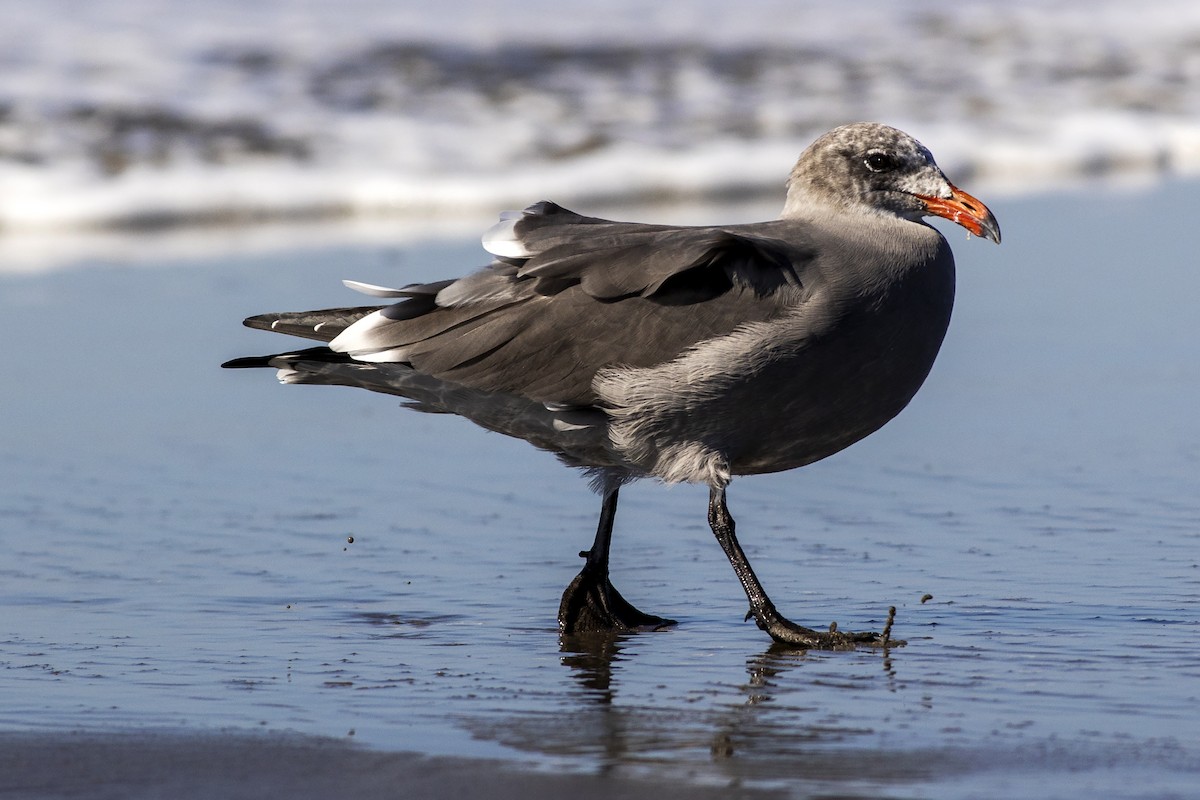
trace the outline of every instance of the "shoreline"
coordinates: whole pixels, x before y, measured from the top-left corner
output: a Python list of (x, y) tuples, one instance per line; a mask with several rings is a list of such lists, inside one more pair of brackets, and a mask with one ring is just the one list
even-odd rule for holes
[(135, 731), (0, 732), (0, 795), (41, 800), (56, 798), (108, 798), (169, 797), (181, 799), (288, 797), (295, 800), (353, 796), (357, 800), (474, 797), (484, 789), (491, 800), (522, 800), (542, 798), (653, 800), (750, 800), (831, 795), (862, 799), (886, 796), (924, 796), (927, 791), (990, 785), (1006, 796), (1022, 796), (1025, 788), (1056, 789), (1068, 796), (1091, 783), (1148, 771), (1162, 779), (1166, 770), (1182, 790), (1200, 769), (1194, 754), (1174, 740), (1102, 744), (1053, 738), (999, 747), (951, 747), (913, 750), (818, 748), (805, 760), (782, 764), (740, 762), (714, 748), (709, 763), (612, 763), (585, 770), (555, 768), (554, 764), (376, 749), (353, 741), (285, 732), (237, 729), (220, 731), (157, 730)]
[(559, 773), (532, 769), (507, 761), (374, 750), (348, 741), (289, 733), (211, 732), (32, 732), (0, 732), (0, 796), (28, 798), (106, 798), (169, 797), (181, 799), (288, 797), (292, 800), (353, 796), (357, 800), (478, 796), (483, 790), (491, 800), (568, 797), (585, 800), (617, 797), (638, 800), (744, 798), (751, 800), (785, 797), (784, 792), (735, 785), (715, 785), (671, 779), (654, 779), (599, 773)]
[[(187, 221), (147, 228), (97, 227), (0, 228), (0, 277), (50, 272), (89, 263), (121, 263), (136, 266), (247, 255), (275, 255), (314, 249), (406, 247), (432, 241), (473, 245), (506, 208), (478, 206), (426, 214), (400, 211), (304, 217), (274, 216)], [(671, 224), (730, 224), (776, 218), (783, 204), (782, 186), (778, 192), (758, 192), (739, 198), (702, 195), (667, 198), (630, 197), (623, 200), (572, 203), (568, 197), (528, 196), (525, 206), (549, 198), (581, 213), (612, 219)], [(952, 179), (993, 203), (1020, 203), (1049, 198), (1099, 194), (1136, 196), (1200, 183), (1200, 177), (1185, 175), (1158, 176), (1131, 175), (1069, 181), (1017, 193), (1012, 187), (950, 175)], [(480, 249), (478, 267), (486, 263), (487, 255)]]

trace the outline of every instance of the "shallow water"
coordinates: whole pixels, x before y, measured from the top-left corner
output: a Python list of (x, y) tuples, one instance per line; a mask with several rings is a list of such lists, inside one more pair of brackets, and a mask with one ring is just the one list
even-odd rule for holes
[(704, 490), (639, 484), (624, 492), (616, 530), (614, 581), (636, 605), (680, 619), (678, 628), (587, 647), (558, 641), (554, 617), (560, 592), (580, 565), (574, 554), (590, 543), (598, 503), (580, 479), (546, 455), (455, 419), (398, 410), (394, 399), (351, 391), (277, 386), (269, 374), (217, 370), (224, 358), (286, 347), (284, 340), (237, 326), (246, 313), (354, 302), (336, 283), (342, 276), (383, 283), (448, 275), (483, 261), (474, 242), (431, 242), (401, 250), (347, 247), (138, 267), (100, 262), (42, 274), (0, 275), (0, 310), (6, 323), (0, 428), (0, 730), (282, 730), (349, 739), (373, 748), (498, 757), (543, 769), (645, 774), (859, 796), (1169, 797), (1192, 793), (1200, 768), (1198, 628), (1200, 624), (1200, 358), (1195, 306), (1200, 280), (1188, 227), (1200, 204), (1196, 185), (1172, 185), (1143, 193), (1057, 195), (993, 204), (1007, 238), (1001, 248), (948, 231), (960, 261), (959, 306), (941, 360), (911, 408), (873, 438), (804, 471), (736, 480), (729, 497), (745, 548), (778, 606), (799, 622), (879, 629), (891, 604), (899, 607), (894, 635), (909, 642), (888, 652), (797, 653), (778, 650), (743, 616), (746, 600), (706, 525)]

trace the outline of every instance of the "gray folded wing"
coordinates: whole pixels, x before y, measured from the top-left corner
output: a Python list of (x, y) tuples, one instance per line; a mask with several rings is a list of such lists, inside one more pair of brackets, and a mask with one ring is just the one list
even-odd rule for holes
[(598, 370), (613, 366), (652, 366), (672, 359), (699, 342), (728, 334), (744, 324), (772, 320), (803, 300), (806, 272), (815, 251), (796, 224), (783, 221), (724, 227), (676, 227), (613, 222), (578, 215), (544, 202), (502, 222), (484, 240), (498, 258), (488, 268), (448, 284), (406, 287), (414, 296), (363, 317), (331, 342), (331, 347), (365, 361), (409, 363), (420, 372), (475, 389), (516, 394), (549, 403), (585, 406), (597, 401), (591, 382)]

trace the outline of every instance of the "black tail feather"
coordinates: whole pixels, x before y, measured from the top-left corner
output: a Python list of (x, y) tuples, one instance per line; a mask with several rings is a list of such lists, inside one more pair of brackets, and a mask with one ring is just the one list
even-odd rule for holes
[(262, 356), (252, 356), (233, 359), (222, 364), (222, 368), (238, 369), (243, 368), (279, 368), (288, 362), (309, 361), (336, 363), (346, 363), (354, 361), (348, 354), (333, 351), (327, 347), (315, 347), (307, 349)]
[(249, 368), (270, 367), (270, 360), (275, 356), (254, 356), (250, 357), (243, 357), (230, 360), (221, 364), (221, 368), (231, 368), (235, 369), (244, 368)]

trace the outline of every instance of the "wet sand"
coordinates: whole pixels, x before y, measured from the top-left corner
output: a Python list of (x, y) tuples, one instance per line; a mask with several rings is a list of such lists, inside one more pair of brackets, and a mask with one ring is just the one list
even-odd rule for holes
[(708, 787), (682, 781), (626, 778), (621, 776), (547, 774), (524, 769), (498, 761), (426, 756), (414, 753), (376, 752), (340, 741), (282, 735), (168, 733), (164, 734), (33, 734), (0, 734), (0, 796), (7, 798), (86, 798), (124, 800), (139, 798), (170, 798), (174, 800), (289, 798), (293, 800), (403, 798), (458, 798), (487, 797), (496, 800), (519, 800), (523, 798), (570, 798), (574, 800), (704, 798), (770, 798), (786, 796), (783, 792), (734, 786)]
[[(767, 800), (771, 798), (839, 797), (869, 799), (936, 796), (971, 797), (1022, 797), (1035, 782), (1037, 797), (1187, 797), (1188, 774), (1200, 775), (1196, 754), (1170, 743), (1096, 748), (1063, 742), (1003, 751), (979, 752), (951, 748), (925, 751), (832, 751), (817, 749), (782, 771), (748, 762), (721, 780), (667, 764), (623, 775), (621, 770), (541, 770), (521, 761), (466, 758), (374, 750), (343, 740), (275, 733), (167, 731), (145, 732), (0, 733), (0, 796), (17, 800), (170, 798), (192, 800), (286, 797), (293, 800), (487, 797), (496, 800), (535, 798), (670, 800), (674, 798)], [(714, 747), (714, 759), (735, 759), (732, 746), (726, 752)], [(1120, 788), (1095, 795), (1108, 780)]]

